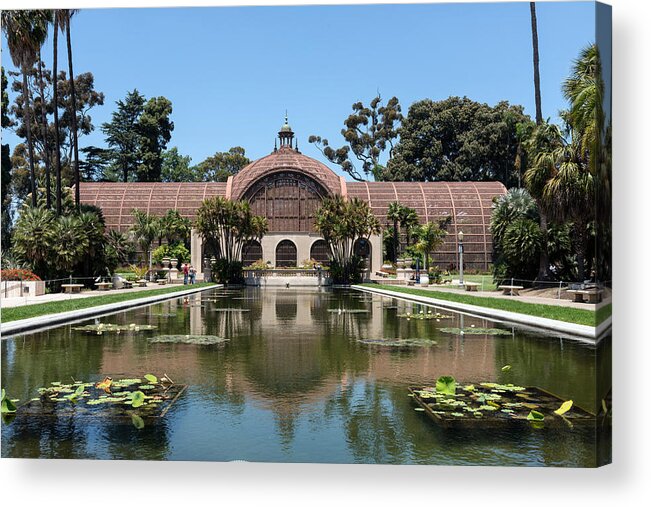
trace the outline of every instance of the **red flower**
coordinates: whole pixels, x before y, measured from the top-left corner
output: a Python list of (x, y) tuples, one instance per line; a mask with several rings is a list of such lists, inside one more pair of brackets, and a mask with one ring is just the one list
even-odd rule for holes
[(28, 270), (24, 269), (8, 269), (0, 271), (0, 279), (8, 281), (41, 281), (41, 278), (32, 272)]

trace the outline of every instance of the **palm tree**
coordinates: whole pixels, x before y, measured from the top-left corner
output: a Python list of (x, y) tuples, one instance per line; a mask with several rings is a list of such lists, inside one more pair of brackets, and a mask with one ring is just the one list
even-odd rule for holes
[(536, 116), (536, 124), (538, 125), (542, 124), (543, 120), (541, 104), (540, 76), (539, 71), (539, 53), (538, 42), (537, 23), (535, 2), (530, 2), (531, 23), (532, 31), (533, 55), (534, 77), (535, 96)]
[(26, 10), (22, 11), (2, 11), (2, 28), (5, 33), (11, 57), (15, 66), (20, 68), (22, 76), (22, 91), (28, 150), (30, 173), (31, 195), (32, 207), (37, 205), (36, 181), (34, 163), (34, 152), (31, 132), (30, 99), (28, 88), (28, 75), (30, 70), (36, 62), (38, 53), (47, 35), (48, 10)]
[(398, 201), (394, 201), (389, 204), (387, 212), (387, 219), (393, 222), (393, 235), (394, 255), (392, 261), (396, 263), (399, 253), (399, 223), (402, 217), (403, 211), (403, 207)]
[(43, 65), (41, 58), (41, 52), (39, 47), (37, 64), (38, 66), (38, 72), (40, 95), (41, 127), (43, 142), (44, 158), (46, 170), (46, 206), (49, 210), (51, 207), (51, 178), (50, 147), (48, 137), (48, 125), (46, 117), (46, 109), (44, 88), (43, 73), (42, 71)]
[(400, 221), (400, 225), (405, 229), (406, 237), (406, 243), (409, 247), (413, 229), (420, 224), (418, 215), (415, 209), (404, 206), (402, 210)]
[(64, 9), (59, 11), (61, 15), (59, 19), (59, 25), (62, 31), (65, 30), (67, 46), (67, 50), (70, 88), (71, 98), (71, 109), (70, 114), (71, 118), (73, 139), (74, 170), (75, 192), (75, 206), (80, 210), (80, 190), (79, 186), (80, 180), (78, 147), (77, 114), (77, 109), (75, 88), (72, 53), (71, 38), (71, 19), (78, 11), (78, 9)]
[(133, 209), (132, 214), (135, 220), (131, 228), (131, 230), (137, 242), (143, 250), (145, 261), (149, 260), (149, 253), (152, 243), (156, 238), (158, 233), (157, 224), (156, 226), (157, 219), (138, 209)]
[(53, 37), (53, 84), (54, 124), (55, 146), (55, 168), (56, 190), (55, 198), (56, 202), (56, 213), (59, 217), (62, 212), (62, 193), (61, 170), (59, 125), (58, 102), (58, 33), (62, 23), (63, 11), (55, 9), (52, 21), (54, 30)]
[(430, 254), (443, 244), (447, 232), (437, 222), (428, 222), (416, 228), (416, 234), (417, 240), (415, 247), (417, 251), (423, 253), (426, 273), (429, 269), (430, 261)]

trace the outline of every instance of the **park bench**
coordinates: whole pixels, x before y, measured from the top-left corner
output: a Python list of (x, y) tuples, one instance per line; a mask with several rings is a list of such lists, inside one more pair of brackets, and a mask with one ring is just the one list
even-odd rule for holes
[(503, 290), (503, 295), (519, 296), (519, 290), (521, 290), (525, 287), (522, 286), (514, 285), (501, 285), (497, 288), (500, 290)]
[(389, 274), (385, 272), (381, 271), (376, 271), (375, 274), (380, 277), (385, 278), (389, 277)]
[(136, 281), (139, 287), (146, 287), (147, 285), (147, 280), (145, 279), (141, 279)]
[(407, 280), (407, 285), (409, 286), (413, 286), (415, 285), (415, 281), (414, 279), (411, 279)]
[(94, 285), (101, 291), (105, 291), (109, 290), (112, 286), (113, 284), (110, 282), (98, 282)]
[(568, 290), (567, 292), (573, 295), (573, 302), (585, 302), (595, 304), (600, 302), (602, 298), (603, 290), (597, 289), (588, 289), (584, 290)]
[(167, 278), (161, 278), (157, 280), (157, 283), (160, 285), (166, 285), (167, 283)]
[(133, 282), (128, 280), (125, 280), (123, 283), (123, 288), (128, 289), (134, 288), (133, 287)]
[(83, 284), (62, 284), (61, 286), (63, 289), (65, 293), (71, 293), (69, 294), (76, 293), (80, 293), (83, 286)]
[(475, 282), (465, 282), (464, 285), (466, 291), (472, 291), (477, 292), (480, 284)]

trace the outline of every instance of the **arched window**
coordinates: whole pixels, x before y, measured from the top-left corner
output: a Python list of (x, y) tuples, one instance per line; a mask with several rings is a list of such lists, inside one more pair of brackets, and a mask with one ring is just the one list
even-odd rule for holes
[(242, 254), (242, 261), (244, 266), (249, 266), (255, 262), (263, 259), (263, 253), (261, 244), (255, 240), (251, 240), (243, 247)]
[(292, 241), (288, 240), (283, 240), (276, 246), (276, 267), (297, 267), (297, 250), (296, 246)]
[(328, 265), (330, 261), (330, 253), (329, 249), (325, 240), (319, 239), (312, 244), (310, 251), (310, 258), (324, 265)]

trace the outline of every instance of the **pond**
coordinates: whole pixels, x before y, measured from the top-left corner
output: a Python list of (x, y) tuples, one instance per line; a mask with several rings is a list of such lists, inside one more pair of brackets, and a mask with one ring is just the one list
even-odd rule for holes
[[(599, 455), (610, 454), (610, 435), (596, 439), (594, 428), (455, 430), (441, 428), (417, 410), (407, 388), (414, 386), (433, 386), (439, 376), (450, 375), (464, 384), (484, 381), (541, 387), (594, 413), (602, 403), (596, 373), (610, 370), (611, 339), (606, 338), (596, 346), (542, 332), (534, 332), (482, 318), (347, 289), (216, 289), (112, 315), (2, 340), (2, 385), (19, 404), (38, 396), (38, 389), (54, 382), (97, 382), (107, 378), (140, 378), (150, 373), (188, 386), (158, 423), (138, 429), (128, 419), (20, 416), (2, 425), (2, 457), (295, 462), (595, 467)], [(506, 332), (498, 334), (442, 333), (443, 328), (499, 328)], [(74, 328), (100, 324), (118, 324), (123, 332), (97, 332)], [(441, 318), (404, 317), (422, 312), (441, 312)], [(411, 340), (402, 347), (385, 346), (384, 340)]]

